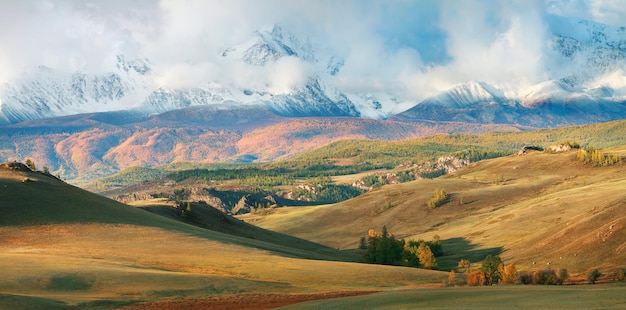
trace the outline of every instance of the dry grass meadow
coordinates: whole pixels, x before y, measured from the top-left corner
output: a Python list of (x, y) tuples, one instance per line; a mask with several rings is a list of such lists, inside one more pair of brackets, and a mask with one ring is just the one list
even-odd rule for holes
[[(306, 300), (331, 296), (340, 296), (441, 282), (446, 277), (446, 273), (412, 268), (366, 265), (344, 260), (354, 255), (279, 234), (259, 235), (266, 240), (258, 240), (201, 228), (136, 208), (120, 204), (65, 184), (50, 177), (39, 174), (0, 170), (0, 194), (3, 215), (0, 228), (0, 264), (2, 271), (0, 282), (0, 308), (92, 308), (141, 307), (178, 300), (198, 301), (207, 300), (219, 304), (221, 300), (245, 295), (284, 296), (286, 300)], [(302, 242), (302, 247), (287, 246), (294, 242)], [(185, 304), (175, 304), (170, 308), (176, 308)], [(210, 308), (211, 303), (201, 305)], [(282, 303), (267, 303), (276, 306)]]
[[(345, 202), (325, 206), (280, 208), (267, 215), (246, 215), (238, 218), (216, 215), (216, 210), (194, 204), (193, 218), (183, 219), (176, 216), (172, 207), (155, 200), (135, 206), (128, 206), (82, 190), (40, 173), (0, 170), (0, 309), (56, 309), (81, 308), (174, 309), (185, 308), (222, 309), (234, 308), (245, 309), (271, 308), (295, 303), (292, 308), (368, 308), (389, 309), (422, 307), (431, 308), (609, 308), (626, 306), (623, 284), (548, 287), (534, 286), (469, 287), (441, 288), (443, 282), (460, 258), (469, 258), (476, 267), (486, 254), (499, 254), (506, 264), (516, 263), (519, 270), (535, 270), (541, 268), (567, 268), (574, 278), (579, 278), (594, 267), (608, 275), (615, 267), (626, 267), (626, 166), (588, 167), (577, 161), (573, 152), (559, 154), (538, 152), (483, 161), (441, 178), (386, 186)], [(430, 239), (435, 233), (441, 237), (445, 255), (439, 258), (439, 271), (402, 267), (360, 264), (354, 249), (370, 228), (380, 230), (384, 224), (396, 237), (408, 239)], [(444, 189), (451, 197), (441, 206), (431, 210), (426, 203), (437, 189)], [(626, 156), (626, 147), (607, 150)], [(298, 302), (331, 297), (343, 298), (305, 303)], [(601, 282), (611, 282), (606, 275)]]
[[(240, 218), (262, 227), (342, 249), (356, 248), (360, 237), (365, 236), (370, 228), (380, 230), (384, 225), (398, 238), (430, 240), (435, 233), (441, 237), (447, 255), (439, 260), (442, 268), (454, 268), (460, 258), (469, 258), (473, 263), (482, 260), (486, 254), (499, 253), (506, 263), (516, 262), (518, 269), (529, 270), (546, 267), (567, 269), (572, 273), (584, 273), (592, 268), (611, 269), (624, 266), (626, 259), (626, 166), (598, 167), (586, 166), (576, 160), (576, 150), (568, 153), (554, 154), (535, 152), (522, 156), (512, 156), (479, 162), (449, 175), (431, 180), (422, 180), (383, 187), (351, 200), (336, 204), (316, 207), (297, 207), (277, 209), (272, 214), (264, 216), (245, 215)], [(427, 202), (440, 187), (450, 194), (450, 200), (436, 209), (427, 208)], [(608, 151), (626, 156), (625, 148), (615, 148)]]

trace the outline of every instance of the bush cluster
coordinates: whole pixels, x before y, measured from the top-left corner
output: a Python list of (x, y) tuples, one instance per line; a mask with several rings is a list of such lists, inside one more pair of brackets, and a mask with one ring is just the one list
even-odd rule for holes
[(448, 198), (448, 194), (446, 193), (444, 189), (437, 189), (434, 194), (434, 196), (430, 199), (429, 199), (427, 204), (429, 208), (433, 209), (438, 207), (445, 203)]
[(553, 269), (548, 268), (546, 269), (541, 269), (534, 272), (529, 271), (521, 273), (519, 277), (519, 283), (524, 284), (547, 285), (562, 285), (566, 281), (569, 276), (569, 272), (565, 269), (561, 269), (557, 272)]
[(577, 159), (585, 164), (591, 165), (595, 167), (602, 167), (610, 166), (623, 163), (621, 157), (615, 154), (601, 152), (593, 147), (589, 146), (579, 150), (577, 155)]

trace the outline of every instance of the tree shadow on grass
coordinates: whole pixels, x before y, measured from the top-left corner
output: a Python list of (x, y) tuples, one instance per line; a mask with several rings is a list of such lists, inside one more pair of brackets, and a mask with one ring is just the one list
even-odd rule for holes
[(472, 263), (484, 260), (487, 255), (498, 255), (503, 251), (503, 247), (482, 248), (478, 248), (478, 245), (471, 243), (471, 241), (465, 238), (457, 237), (458, 238), (453, 238), (442, 240), (441, 239), (444, 255), (437, 258), (438, 270), (447, 270), (445, 271), (456, 269), (459, 261), (462, 259), (467, 259)]

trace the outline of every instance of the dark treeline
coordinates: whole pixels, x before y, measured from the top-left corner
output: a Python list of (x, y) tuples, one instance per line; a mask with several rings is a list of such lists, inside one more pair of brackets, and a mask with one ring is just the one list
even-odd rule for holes
[(293, 197), (304, 197), (316, 202), (330, 203), (334, 203), (350, 199), (358, 196), (364, 192), (357, 188), (347, 185), (323, 184), (324, 185), (319, 185), (316, 191), (301, 190), (297, 190), (293, 192)]
[(291, 171), (284, 169), (264, 169), (256, 167), (246, 167), (234, 169), (219, 169), (215, 170), (199, 169), (186, 170), (169, 173), (168, 177), (178, 182), (191, 178), (207, 181), (221, 181), (238, 180), (247, 185), (253, 185), (261, 187), (268, 187), (284, 185), (291, 185), (295, 183), (295, 179)]

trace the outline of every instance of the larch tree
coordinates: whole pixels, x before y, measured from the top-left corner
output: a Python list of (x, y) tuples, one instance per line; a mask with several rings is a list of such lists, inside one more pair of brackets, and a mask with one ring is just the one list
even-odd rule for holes
[(425, 242), (422, 242), (418, 248), (418, 258), (423, 268), (428, 269), (432, 269), (437, 267), (437, 264), (436, 259), (433, 253), (428, 245), (427, 246)]

